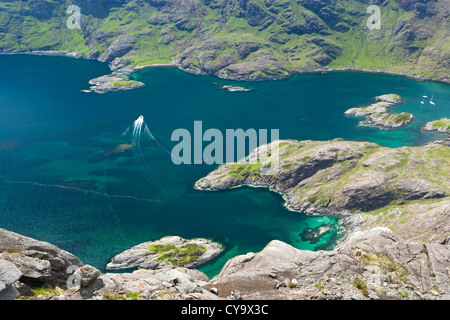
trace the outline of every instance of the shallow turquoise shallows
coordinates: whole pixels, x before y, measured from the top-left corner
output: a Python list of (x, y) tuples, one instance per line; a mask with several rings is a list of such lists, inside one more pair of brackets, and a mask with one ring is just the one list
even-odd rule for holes
[[(264, 189), (241, 188), (224, 192), (194, 191), (194, 182), (215, 169), (217, 165), (174, 165), (169, 154), (176, 143), (170, 140), (174, 129), (183, 128), (193, 132), (194, 121), (202, 121), (203, 129), (279, 129), (280, 139), (317, 140), (342, 139), (375, 142), (388, 147), (422, 144), (445, 137), (436, 133), (421, 133), (421, 126), (428, 121), (450, 116), (450, 87), (441, 83), (412, 81), (404, 78), (360, 73), (344, 73), (297, 75), (287, 80), (245, 83), (222, 80), (214, 77), (190, 75), (176, 69), (151, 69), (135, 74), (134, 78), (147, 84), (144, 88), (101, 95), (80, 91), (89, 88), (88, 80), (109, 73), (107, 65), (94, 61), (55, 57), (17, 55), (0, 57), (0, 223), (0, 227), (52, 243), (76, 255), (84, 262), (105, 271), (105, 265), (116, 254), (136, 244), (169, 235), (210, 238), (223, 244), (225, 249), (222, 255), (199, 269), (211, 277), (217, 274), (228, 259), (236, 255), (259, 251), (273, 239), (282, 240), (298, 248), (312, 250), (332, 248), (341, 235), (337, 218), (310, 216), (285, 210), (281, 196)], [(398, 92), (406, 102), (390, 110), (394, 113), (408, 111), (417, 117), (411, 125), (392, 131), (357, 126), (359, 119), (346, 118), (343, 114), (346, 109), (373, 103), (375, 95)], [(139, 149), (116, 149), (119, 145), (132, 143), (131, 134), (123, 134), (141, 114), (157, 142), (142, 133)], [(300, 234), (307, 228), (314, 228), (325, 224), (334, 226), (316, 243), (301, 240)], [(252, 90), (248, 92), (229, 92), (221, 88), (222, 84), (243, 85)], [(435, 106), (420, 103), (425, 92), (434, 96)]]

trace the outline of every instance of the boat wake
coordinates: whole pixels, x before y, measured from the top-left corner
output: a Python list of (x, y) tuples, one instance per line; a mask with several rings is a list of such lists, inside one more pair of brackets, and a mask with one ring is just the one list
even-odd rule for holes
[(105, 197), (109, 199), (115, 198), (124, 199), (129, 199), (138, 201), (153, 202), (162, 203), (166, 201), (163, 201), (154, 199), (146, 198), (142, 198), (133, 196), (125, 195), (120, 195), (110, 194), (103, 192), (92, 190), (80, 188), (72, 186), (63, 185), (55, 184), (45, 184), (37, 182), (31, 181), (18, 181), (4, 180), (1, 182), (8, 184), (15, 184), (30, 185), (40, 187), (55, 188), (62, 189), (84, 193), (93, 194)]

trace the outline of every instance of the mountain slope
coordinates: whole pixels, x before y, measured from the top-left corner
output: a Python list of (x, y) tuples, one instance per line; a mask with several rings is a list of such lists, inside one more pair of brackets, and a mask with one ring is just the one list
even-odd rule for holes
[[(355, 68), (386, 71), (439, 79), (449, 79), (450, 61), (450, 39), (449, 16), (450, 0), (374, 0), (239, 0), (132, 0), (92, 1), (74, 0), (73, 3), (81, 8), (81, 29), (69, 29), (66, 23), (71, 14), (66, 12), (72, 1), (39, 0), (19, 1), (0, 1), (0, 50), (4, 52), (25, 52), (45, 50), (76, 52), (86, 57), (113, 63), (111, 68), (136, 67), (159, 63), (174, 63), (184, 70), (196, 73), (214, 74), (226, 78), (255, 80), (286, 77), (292, 73), (327, 68)], [(369, 30), (366, 23), (371, 14), (366, 12), (370, 2), (381, 7), (381, 30)]]

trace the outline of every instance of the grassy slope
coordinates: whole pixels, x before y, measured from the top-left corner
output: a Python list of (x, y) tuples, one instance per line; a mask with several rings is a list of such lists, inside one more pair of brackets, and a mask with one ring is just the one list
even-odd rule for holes
[[(230, 14), (222, 16), (217, 9), (213, 9), (200, 2), (196, 4), (202, 13), (200, 18), (187, 11), (183, 13), (193, 23), (203, 23), (203, 27), (188, 31), (181, 31), (170, 21), (161, 25), (149, 23), (153, 16), (165, 14), (146, 3), (133, 0), (129, 1), (128, 6), (114, 7), (108, 10), (106, 15), (83, 15), (84, 23), (83, 30), (70, 30), (65, 26), (68, 15), (64, 10), (72, 3), (68, 1), (59, 2), (50, 0), (42, 1), (50, 4), (49, 9), (40, 16), (23, 1), (0, 2), (0, 50), (8, 51), (19, 50), (48, 50), (75, 51), (85, 55), (97, 51), (101, 54), (119, 36), (124, 34), (132, 37), (137, 41), (133, 52), (125, 58), (134, 66), (140, 66), (157, 63), (170, 63), (176, 55), (190, 46), (201, 47), (204, 39), (213, 38), (228, 44), (233, 44), (239, 41), (251, 41), (259, 44), (260, 49), (276, 59), (284, 70), (290, 72), (321, 68), (313, 59), (311, 55), (321, 50), (316, 45), (303, 42), (309, 38), (319, 36), (342, 48), (342, 53), (326, 67), (331, 68), (355, 67), (365, 69), (391, 71), (438, 78), (448, 75), (448, 69), (440, 67), (440, 62), (450, 49), (448, 38), (448, 28), (443, 21), (441, 25), (435, 25), (426, 19), (415, 19), (414, 23), (435, 31), (432, 38), (420, 41), (413, 41), (409, 44), (421, 48), (437, 48), (441, 54), (423, 55), (416, 53), (405, 53), (394, 40), (393, 32), (396, 25), (402, 20), (411, 19), (414, 14), (402, 10), (394, 11), (391, 7), (398, 6), (394, 0), (390, 0), (382, 9), (382, 30), (367, 30), (365, 26), (368, 15), (364, 15), (367, 5), (354, 0), (336, 1), (335, 9), (342, 9), (346, 12), (353, 10), (362, 13), (360, 17), (342, 13), (343, 20), (339, 23), (353, 26), (348, 32), (331, 31), (331, 35), (304, 34), (300, 35), (292, 34), (286, 35), (290, 40), (283, 45), (268, 40), (271, 34), (281, 32), (282, 26), (276, 22), (264, 29), (258, 26), (250, 26), (244, 17), (238, 18)], [(291, 1), (290, 6), (298, 23), (304, 23), (303, 13), (315, 16), (313, 12), (301, 6), (297, 2)], [(232, 46), (224, 46), (222, 54), (212, 59), (216, 64), (221, 55), (233, 53), (237, 63), (243, 62)], [(164, 33), (172, 35), (176, 40), (163, 43)], [(276, 17), (282, 22), (286, 22), (283, 9)], [(251, 53), (244, 61), (253, 61), (255, 53)], [(265, 8), (263, 0), (252, 0)], [(200, 65), (193, 63), (194, 68), (202, 69)], [(194, 4), (187, 4), (191, 9)], [(218, 20), (225, 18), (226, 22)]]

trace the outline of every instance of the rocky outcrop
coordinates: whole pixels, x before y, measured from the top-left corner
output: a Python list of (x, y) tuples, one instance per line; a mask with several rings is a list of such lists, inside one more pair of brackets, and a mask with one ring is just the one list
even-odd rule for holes
[(109, 62), (113, 61), (116, 58), (125, 56), (128, 53), (135, 47), (136, 41), (136, 40), (128, 36), (119, 36), (104, 52), (99, 58), (100, 61)]
[(360, 125), (365, 126), (373, 126), (380, 127), (386, 129), (394, 129), (403, 127), (410, 124), (415, 118), (412, 114), (404, 112), (399, 114), (381, 113), (374, 113), (369, 115), (365, 121), (360, 122)]
[(158, 240), (146, 242), (135, 246), (117, 255), (107, 264), (106, 268), (113, 270), (132, 268), (153, 269), (160, 269), (169, 266), (180, 266), (189, 268), (198, 266), (212, 259), (222, 252), (222, 246), (209, 240), (200, 238), (188, 240), (177, 236), (167, 236)]
[(411, 123), (414, 119), (413, 115), (405, 112), (397, 114), (388, 113), (388, 109), (402, 102), (402, 100), (400, 96), (396, 94), (387, 94), (376, 97), (377, 103), (364, 107), (352, 108), (343, 113), (347, 116), (356, 117), (366, 117), (366, 121), (361, 121), (358, 125), (365, 126), (374, 126), (386, 129), (393, 129), (403, 127)]
[[(273, 142), (255, 149), (248, 158), (236, 163), (225, 164), (196, 182), (195, 187), (201, 190), (224, 190), (241, 186), (266, 187), (273, 191), (282, 194), (288, 208), (312, 214), (329, 214), (342, 215), (357, 212), (369, 212), (392, 204), (425, 199), (438, 199), (448, 196), (450, 192), (447, 166), (449, 161), (447, 147), (437, 144), (432, 144), (421, 147), (406, 147), (395, 149), (385, 148), (372, 143), (343, 141), (337, 140), (320, 142), (316, 141), (303, 141), (285, 140)], [(273, 170), (269, 175), (264, 172), (271, 164)], [(267, 149), (273, 152), (267, 157)]]
[(220, 87), (223, 89), (225, 89), (230, 92), (246, 92), (251, 90), (251, 89), (241, 86), (223, 85)]
[[(1, 245), (6, 246), (0, 256), (0, 299), (15, 299), (70, 300), (140, 300), (149, 299), (156, 300), (263, 299), (345, 299), (449, 299), (450, 285), (450, 243), (441, 244), (434, 242), (418, 242), (404, 241), (388, 228), (377, 227), (352, 233), (332, 251), (312, 251), (300, 250), (278, 240), (271, 241), (261, 252), (242, 255), (230, 259), (225, 265), (219, 275), (210, 280), (206, 275), (196, 269), (166, 266), (155, 270), (139, 269), (129, 273), (100, 273), (96, 268), (86, 265), (76, 266), (72, 277), (76, 281), (69, 286), (61, 286), (59, 290), (54, 289), (58, 281), (46, 281), (47, 293), (43, 289), (36, 295), (23, 283), (24, 277), (23, 266), (5, 259), (5, 253), (25, 256), (29, 251), (19, 252), (15, 243), (10, 241), (3, 241)], [(11, 237), (44, 246), (46, 251), (51, 248), (55, 254), (67, 256), (69, 254), (47, 243), (28, 238), (0, 229), (2, 239)], [(42, 288), (42, 284), (38, 285), (30, 284), (32, 288)], [(70, 284), (70, 277), (66, 283)]]
[(368, 116), (375, 113), (387, 113), (388, 108), (392, 106), (390, 103), (386, 102), (378, 102), (365, 107), (361, 107), (348, 109), (344, 114), (347, 116), (357, 117), (361, 117)]
[(409, 241), (420, 242), (429, 242), (445, 244), (450, 244), (450, 200), (447, 198), (436, 200), (430, 200), (423, 203), (414, 201), (400, 205), (387, 207), (364, 216), (363, 228), (366, 229), (378, 226), (384, 226), (394, 230), (398, 236)]
[(90, 80), (88, 84), (91, 84), (90, 90), (101, 94), (109, 92), (112, 92), (124, 90), (129, 90), (143, 87), (145, 84), (139, 81), (131, 80), (127, 75), (115, 74), (110, 74), (112, 75), (107, 75), (97, 78)]
[(277, 240), (272, 241), (260, 252), (238, 256), (228, 261), (219, 275), (215, 277), (204, 288), (216, 288), (219, 296), (223, 298), (229, 297), (233, 292), (239, 292), (241, 299), (343, 299), (347, 300), (384, 299), (449, 299), (449, 266), (450, 260), (450, 249), (448, 245), (405, 242), (387, 228), (375, 228), (369, 230), (356, 232), (335, 250), (315, 252), (299, 250)]
[(20, 278), (22, 276), (22, 272), (17, 268), (15, 264), (9, 261), (0, 258), (0, 300), (12, 300), (20, 296), (20, 293), (14, 285)]
[(197, 270), (177, 267), (178, 268), (166, 268), (155, 270), (140, 269), (130, 273), (108, 273), (102, 275), (88, 286), (77, 290), (71, 297), (64, 296), (60, 299), (82, 298), (96, 300), (124, 300), (128, 299), (163, 300), (206, 300), (217, 299), (217, 296), (202, 287), (208, 283), (209, 279), (205, 274)]
[(20, 272), (19, 281), (29, 286), (62, 286), (66, 285), (67, 280), (71, 274), (68, 270), (70, 266), (75, 269), (83, 264), (77, 257), (51, 244), (20, 235), (0, 228), (0, 261), (7, 262), (10, 267), (12, 263)]
[(435, 131), (441, 133), (445, 133), (450, 134), (450, 119), (446, 118), (445, 118), (437, 120), (433, 121), (432, 121), (425, 124), (422, 128), (423, 131)]

